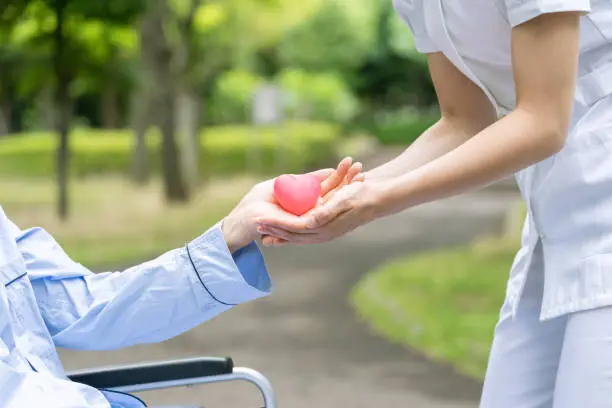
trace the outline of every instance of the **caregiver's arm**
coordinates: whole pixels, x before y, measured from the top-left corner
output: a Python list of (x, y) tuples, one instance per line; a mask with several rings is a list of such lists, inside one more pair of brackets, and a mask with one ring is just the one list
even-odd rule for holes
[(369, 180), (380, 180), (405, 174), (451, 151), (493, 123), (497, 118), (495, 110), (491, 103), (481, 89), (464, 75), (440, 52), (427, 54), (430, 72), (436, 92), (441, 114), (441, 119), (426, 131), (400, 155), (394, 159), (372, 170), (365, 172), (365, 178)]
[(579, 49), (579, 12), (574, 12), (544, 14), (514, 28), (512, 34), (512, 55), (517, 97), (516, 109), (510, 114), (485, 129), (454, 150), (431, 162), (403, 176), (383, 182), (377, 189), (380, 193), (377, 201), (380, 212), (378, 216), (391, 214), (412, 206), (458, 194), (487, 185), (540, 161), (558, 152), (564, 144), (570, 123)]
[[(542, 15), (514, 28), (512, 35), (512, 52), (517, 98), (517, 108), (510, 114), (489, 126), (451, 151), (403, 175), (370, 179), (344, 187), (327, 202), (301, 217), (280, 216), (259, 218), (258, 222), (263, 233), (291, 243), (309, 243), (329, 241), (375, 219), (395, 213), (419, 204), (444, 198), (487, 185), (548, 157), (559, 151), (564, 143), (570, 122), (579, 47), (579, 13), (558, 13)], [(451, 95), (457, 101), (462, 101), (462, 95)]]

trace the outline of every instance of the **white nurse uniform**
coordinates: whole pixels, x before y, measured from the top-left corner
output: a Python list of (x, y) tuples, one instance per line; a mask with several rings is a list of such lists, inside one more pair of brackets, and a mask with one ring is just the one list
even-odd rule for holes
[(558, 154), (517, 173), (516, 178), (529, 211), (523, 229), (522, 245), (511, 269), (506, 296), (495, 335), (481, 403), (481, 408), (612, 408), (612, 263), (612, 0), (394, 0), (396, 10), (412, 30), (418, 51), (425, 53), (442, 52), (465, 75), (480, 87), (502, 116), (513, 110), (516, 102), (510, 46), (511, 29), (542, 14), (569, 11), (582, 11), (579, 68), (571, 126), (565, 146)]

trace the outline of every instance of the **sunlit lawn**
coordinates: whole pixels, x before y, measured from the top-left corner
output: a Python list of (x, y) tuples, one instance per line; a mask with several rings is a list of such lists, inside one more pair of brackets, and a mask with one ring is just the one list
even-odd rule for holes
[[(352, 302), (358, 312), (376, 332), (393, 342), (418, 349), (432, 359), (451, 363), (460, 372), (478, 378), (483, 378), (495, 327), (503, 301), (510, 267), (519, 245), (519, 227), (507, 236), (482, 240), (470, 246), (425, 253), (393, 260), (368, 274), (357, 286), (352, 293)], [(518, 224), (524, 213), (521, 207), (514, 222)]]
[(184, 243), (197, 236), (215, 223), (231, 209), (256, 180), (245, 178), (213, 181), (197, 191), (189, 204), (168, 206), (163, 199), (161, 182), (155, 181), (145, 188), (136, 187), (126, 179), (111, 177), (75, 181), (71, 185), (71, 216), (66, 223), (61, 222), (56, 215), (56, 189), (52, 180), (14, 180), (0, 179), (0, 203), (9, 217), (23, 229), (34, 226), (41, 226), (53, 234), (62, 246), (74, 259), (90, 267), (120, 267), (155, 256)]

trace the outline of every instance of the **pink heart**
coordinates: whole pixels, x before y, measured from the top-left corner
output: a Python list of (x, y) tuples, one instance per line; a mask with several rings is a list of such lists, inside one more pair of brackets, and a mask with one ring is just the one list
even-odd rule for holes
[(282, 208), (291, 213), (297, 215), (301, 215), (314, 208), (321, 194), (321, 182), (313, 175), (306, 174), (304, 175), (282, 175), (276, 178), (274, 185), (274, 193), (277, 200)]

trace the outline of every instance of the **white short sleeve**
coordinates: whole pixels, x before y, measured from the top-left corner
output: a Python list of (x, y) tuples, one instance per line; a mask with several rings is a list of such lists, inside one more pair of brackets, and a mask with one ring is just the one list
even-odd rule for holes
[(505, 0), (509, 22), (513, 28), (540, 15), (550, 13), (576, 11), (587, 13), (591, 11), (591, 0)]
[(401, 18), (409, 27), (413, 35), (417, 51), (424, 53), (431, 53), (441, 51), (432, 38), (428, 34), (424, 18), (423, 1), (433, 1), (431, 0), (393, 0), (393, 4), (396, 11)]

